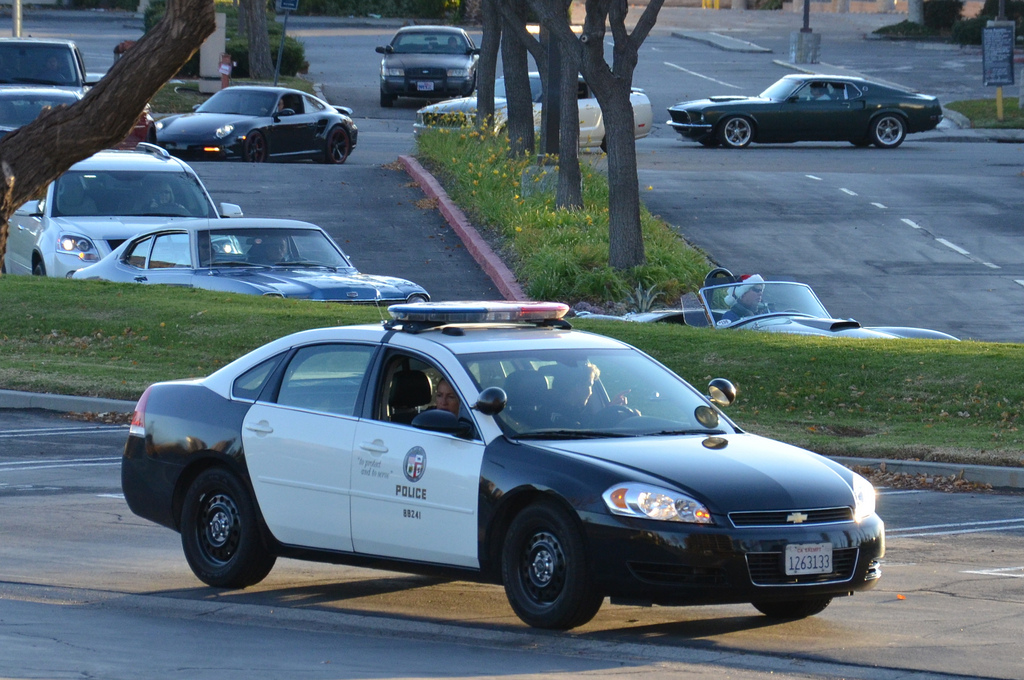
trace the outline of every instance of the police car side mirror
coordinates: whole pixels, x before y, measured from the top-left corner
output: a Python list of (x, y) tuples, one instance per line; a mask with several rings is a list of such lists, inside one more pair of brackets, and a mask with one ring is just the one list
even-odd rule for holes
[(505, 408), (507, 401), (507, 395), (503, 389), (496, 387), (490, 387), (483, 390), (480, 394), (476, 403), (472, 408), (485, 415), (492, 416), (498, 414)]
[(708, 394), (710, 399), (716, 406), (723, 407), (731, 405), (735, 401), (737, 394), (737, 389), (730, 381), (722, 378), (715, 378), (709, 382), (708, 389)]
[(433, 409), (423, 412), (414, 417), (411, 423), (414, 428), (460, 436), (466, 436), (471, 428), (471, 423), (466, 420), (461, 420), (449, 411), (442, 409)]

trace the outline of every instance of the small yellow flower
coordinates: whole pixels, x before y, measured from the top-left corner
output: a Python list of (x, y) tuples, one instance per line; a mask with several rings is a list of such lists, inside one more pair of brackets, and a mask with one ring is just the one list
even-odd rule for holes
[(522, 228), (517, 226), (516, 228), (515, 226), (515, 231), (518, 232), (522, 232)]
[(647, 187), (648, 192), (649, 191), (653, 190), (653, 186), (648, 185), (650, 186)]

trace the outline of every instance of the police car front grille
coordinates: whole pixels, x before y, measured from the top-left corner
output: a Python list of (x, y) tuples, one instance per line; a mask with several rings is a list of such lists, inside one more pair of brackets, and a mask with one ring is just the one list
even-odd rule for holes
[(722, 586), (727, 584), (727, 577), (723, 569), (714, 568), (696, 567), (676, 564), (629, 562), (628, 567), (635, 577), (640, 580), (651, 584), (664, 585), (695, 586)]
[(811, 574), (799, 576), (789, 576), (784, 573), (783, 554), (779, 552), (750, 553), (746, 554), (748, 570), (751, 580), (756, 585), (779, 585), (810, 584), (847, 581), (851, 579), (857, 562), (859, 548), (845, 548), (833, 550), (833, 571), (825, 574)]
[(853, 521), (852, 508), (844, 506), (835, 508), (775, 511), (735, 512), (729, 513), (729, 517), (734, 527), (785, 526), (826, 524)]

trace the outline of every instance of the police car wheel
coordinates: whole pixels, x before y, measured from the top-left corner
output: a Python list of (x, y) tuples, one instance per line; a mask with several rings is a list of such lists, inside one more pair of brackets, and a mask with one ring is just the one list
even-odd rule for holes
[(753, 606), (763, 614), (770, 618), (785, 620), (800, 619), (815, 615), (823, 611), (832, 601), (832, 597), (820, 597), (802, 600), (767, 602), (754, 602)]
[(549, 503), (539, 503), (527, 507), (512, 521), (502, 552), (502, 575), (507, 598), (518, 617), (532, 627), (563, 630), (583, 625), (594, 617), (602, 604), (603, 598), (596, 590), (586, 565), (585, 548), (578, 528), (563, 510)]
[(212, 468), (201, 473), (191, 485), (184, 499), (181, 523), (182, 546), (187, 560), (194, 574), (203, 582), (214, 587), (242, 588), (261, 582), (274, 566), (277, 558), (265, 549), (259, 531), (257, 515), (247, 489), (236, 476), (220, 468)]

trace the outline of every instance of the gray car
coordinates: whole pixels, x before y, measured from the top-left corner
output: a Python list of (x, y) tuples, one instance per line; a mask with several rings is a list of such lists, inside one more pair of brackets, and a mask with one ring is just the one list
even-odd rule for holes
[(100, 76), (86, 73), (83, 59), (79, 48), (71, 40), (23, 38), (0, 38), (0, 87), (21, 86), (30, 85), (56, 87), (82, 93), (99, 80)]
[(146, 232), (128, 241), (98, 263), (76, 272), (72, 278), (171, 285), (237, 293), (327, 301), (360, 303), (426, 302), (430, 297), (421, 286), (400, 278), (362, 274), (352, 264), (348, 257), (320, 227), (306, 222), (277, 219), (235, 219), (228, 221), (205, 219), (184, 221)]
[(476, 74), (479, 51), (469, 34), (461, 28), (446, 26), (411, 26), (400, 28), (389, 45), (376, 47), (376, 52), (382, 54), (380, 77), (380, 106), (391, 107), (398, 96), (437, 100), (470, 95), (476, 87)]

